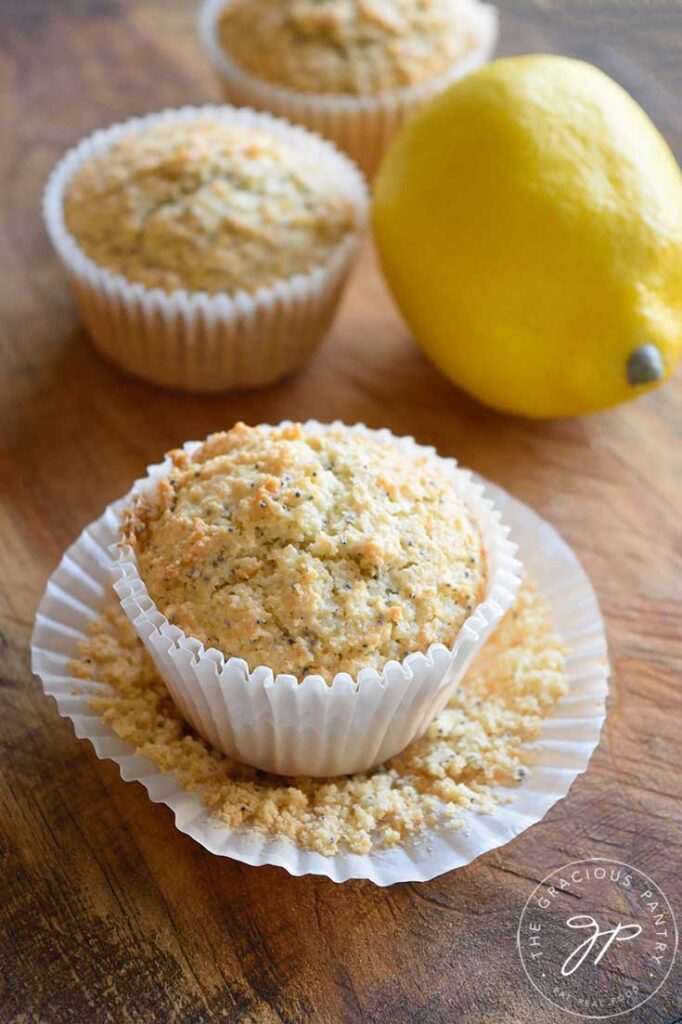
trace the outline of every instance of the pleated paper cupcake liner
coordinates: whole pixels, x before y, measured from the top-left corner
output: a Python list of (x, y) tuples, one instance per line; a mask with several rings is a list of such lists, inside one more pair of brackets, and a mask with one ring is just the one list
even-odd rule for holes
[(220, 43), (217, 30), (219, 17), (231, 0), (205, 0), (199, 14), (200, 37), (222, 81), (227, 98), (232, 102), (271, 112), (303, 125), (332, 140), (352, 157), (366, 175), (373, 176), (388, 145), (407, 116), (428, 99), (490, 59), (496, 46), (498, 31), (498, 17), (496, 8), (479, 0), (467, 0), (461, 13), (475, 37), (475, 45), (444, 73), (416, 85), (368, 96), (356, 96), (304, 92), (278, 86), (257, 77), (240, 67)]
[[(455, 491), (477, 521), (485, 549), (488, 569), (485, 596), (465, 621), (451, 649), (434, 643), (426, 653), (409, 654), (401, 663), (389, 660), (381, 673), (372, 668), (362, 669), (355, 678), (339, 672), (330, 683), (313, 674), (298, 682), (292, 675), (274, 675), (269, 665), (250, 666), (242, 659), (225, 657), (169, 623), (151, 598), (139, 573), (135, 553), (130, 546), (112, 548), (114, 586), (122, 607), (148, 651), (185, 719), (213, 746), (239, 761), (280, 775), (324, 777), (360, 772), (389, 759), (422, 735), (449, 700), (471, 660), (514, 600), (520, 584), (520, 567), (507, 528), (481, 485), (472, 480), (471, 474), (409, 438), (397, 438), (387, 430), (371, 431), (360, 424), (349, 429), (391, 446), (396, 445), (408, 456), (426, 455), (449, 474)], [(130, 495), (154, 492), (159, 480), (166, 477), (172, 465), (168, 461), (148, 468), (148, 475), (134, 485)], [(303, 430), (318, 431), (329, 427), (311, 420)], [(192, 453), (200, 442), (189, 442), (184, 448)]]
[[(299, 368), (309, 359), (330, 327), (367, 219), (368, 197), (363, 177), (354, 165), (330, 143), (300, 127), (252, 110), (208, 106), (199, 108), (189, 107), (136, 118), (92, 134), (64, 156), (49, 178), (43, 200), (44, 219), (49, 236), (63, 264), (86, 327), (97, 349), (108, 359), (129, 373), (158, 385), (196, 392), (211, 392), (264, 386)], [(65, 226), (64, 195), (70, 181), (83, 162), (111, 146), (123, 136), (162, 123), (192, 121), (201, 118), (266, 130), (293, 147), (302, 157), (314, 161), (328, 180), (336, 182), (351, 202), (355, 216), (355, 228), (332, 251), (324, 264), (251, 293), (217, 294), (179, 290), (170, 293), (127, 280), (90, 260)]]
[(110, 547), (119, 529), (117, 506), (112, 506), (73, 544), (52, 576), (39, 608), (32, 640), (32, 665), (46, 692), (55, 698), (61, 715), (71, 720), (77, 736), (89, 739), (99, 757), (115, 760), (125, 781), (140, 781), (153, 801), (171, 808), (177, 828), (215, 855), (226, 856), (251, 865), (271, 864), (282, 867), (293, 875), (318, 874), (339, 882), (362, 877), (382, 886), (409, 881), (425, 881), (466, 864), (482, 854), (504, 844), (540, 820), (557, 801), (566, 796), (575, 778), (586, 769), (604, 722), (608, 682), (608, 662), (604, 628), (595, 594), (574, 553), (556, 531), (526, 506), (489, 482), (484, 485), (511, 528), (524, 564), (550, 602), (553, 617), (567, 650), (568, 693), (543, 724), (538, 739), (528, 746), (532, 775), (520, 786), (499, 790), (499, 796), (511, 798), (487, 816), (465, 811), (465, 829), (457, 831), (433, 829), (404, 845), (360, 855), (342, 852), (330, 857), (302, 849), (285, 840), (274, 840), (251, 828), (235, 831), (216, 823), (198, 795), (187, 794), (172, 775), (163, 772), (119, 738), (91, 707), (91, 698), (107, 689), (101, 684), (74, 677), (69, 666), (93, 621), (117, 600), (110, 587)]

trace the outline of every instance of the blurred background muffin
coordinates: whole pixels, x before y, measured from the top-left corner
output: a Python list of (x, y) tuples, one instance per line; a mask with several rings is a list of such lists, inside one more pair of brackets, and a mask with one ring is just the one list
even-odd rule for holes
[(494, 48), (497, 26), (495, 9), (476, 0), (316, 0), (206, 0), (201, 13), (201, 33), (231, 100), (282, 114), (330, 137), (349, 153), (367, 173), (373, 173), (387, 144), (408, 113), (428, 97), (488, 58)]
[(321, 140), (271, 117), (227, 108), (205, 108), (154, 115), (96, 134), (67, 155), (54, 173), (46, 192), (46, 220), (53, 240), (66, 265), (90, 333), (100, 349), (121, 366), (156, 383), (188, 389), (211, 390), (266, 384), (301, 365), (320, 341), (332, 317), (365, 218), (366, 194), (361, 177), (349, 161)]

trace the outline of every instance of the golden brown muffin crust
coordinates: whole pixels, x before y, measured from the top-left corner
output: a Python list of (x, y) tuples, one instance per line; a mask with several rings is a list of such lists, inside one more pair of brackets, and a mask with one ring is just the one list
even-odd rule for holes
[(408, 652), (425, 651), (434, 641), (450, 646), (485, 590), (485, 557), (478, 528), (466, 506), (456, 497), (451, 478), (440, 462), (425, 455), (406, 455), (396, 446), (344, 428), (305, 430), (299, 425), (254, 428), (239, 424), (227, 433), (213, 435), (191, 456), (183, 451), (172, 453), (173, 470), (152, 496), (139, 498), (126, 515), (125, 534), (136, 552), (140, 573), (157, 607), (186, 633), (230, 656), (244, 658), (252, 669), (261, 664), (298, 677), (317, 672), (330, 681), (337, 672), (355, 674), (365, 666), (380, 670), (388, 659), (401, 660)]

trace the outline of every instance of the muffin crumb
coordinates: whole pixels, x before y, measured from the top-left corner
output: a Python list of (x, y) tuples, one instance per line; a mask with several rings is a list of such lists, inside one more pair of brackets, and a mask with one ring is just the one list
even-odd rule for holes
[(110, 694), (92, 697), (91, 706), (121, 739), (133, 745), (137, 754), (150, 758), (161, 771), (172, 773), (184, 789), (201, 797), (215, 822), (232, 828), (254, 830), (272, 839), (287, 839), (305, 849), (329, 856), (345, 850), (360, 854), (405, 843), (431, 828), (458, 829), (465, 825), (464, 810), (490, 814), (507, 798), (496, 792), (496, 786), (515, 787), (528, 775), (526, 744), (537, 736), (543, 719), (568, 690), (563, 646), (552, 625), (548, 603), (531, 581), (525, 581), (513, 610), (506, 615), (468, 673), (448, 707), (434, 721), (425, 736), (385, 764), (367, 773), (330, 779), (284, 779), (238, 764), (209, 746), (181, 718), (153, 664), (123, 613), (113, 605), (93, 624), (90, 638), (80, 645), (79, 657), (71, 666), (76, 678), (108, 684)]

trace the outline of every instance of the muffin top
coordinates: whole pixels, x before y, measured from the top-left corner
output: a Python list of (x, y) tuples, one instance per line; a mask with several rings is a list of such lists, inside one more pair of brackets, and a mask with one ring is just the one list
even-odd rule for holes
[(152, 494), (138, 496), (124, 516), (123, 538), (135, 549), (140, 573), (156, 606), (185, 633), (231, 656), (245, 659), (251, 670), (260, 664), (300, 678), (314, 672), (330, 681), (338, 671), (354, 675), (364, 667), (382, 668), (385, 662), (440, 642), (449, 646), (485, 590), (485, 558), (479, 530), (466, 506), (456, 497), (449, 471), (428, 455), (405, 454), (399, 447), (338, 427), (310, 431), (298, 425), (252, 428), (240, 423), (228, 432), (211, 435), (192, 456), (181, 450), (171, 453), (173, 468)]
[(475, 41), (467, 14), (468, 0), (231, 0), (222, 13), (218, 25), (218, 36), (221, 44), (235, 62), (254, 75), (278, 85), (305, 92), (366, 95), (413, 85), (440, 74), (472, 48)]
[(182, 288), (210, 293), (250, 291), (307, 271), (326, 260), (331, 251), (354, 226), (353, 206), (341, 190), (292, 146), (264, 130), (209, 120), (160, 123), (128, 133), (106, 150), (86, 161), (70, 180), (65, 198), (65, 225), (91, 260), (133, 281), (170, 291)]

